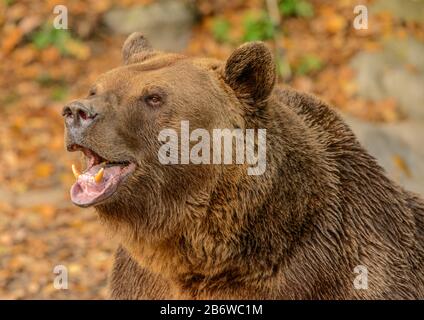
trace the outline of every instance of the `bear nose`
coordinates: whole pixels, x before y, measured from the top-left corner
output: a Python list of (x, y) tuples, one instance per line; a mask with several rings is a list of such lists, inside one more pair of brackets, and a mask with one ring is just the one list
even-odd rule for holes
[(97, 112), (88, 104), (84, 102), (80, 101), (74, 101), (64, 107), (62, 114), (64, 116), (66, 124), (68, 128), (73, 130), (77, 134), (82, 134), (86, 128), (90, 126), (93, 122), (97, 115)]

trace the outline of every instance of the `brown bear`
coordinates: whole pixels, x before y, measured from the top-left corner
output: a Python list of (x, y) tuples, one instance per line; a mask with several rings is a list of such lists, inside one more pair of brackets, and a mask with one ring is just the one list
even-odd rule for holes
[[(110, 282), (111, 298), (121, 299), (424, 299), (424, 202), (418, 196), (403, 189), (388, 178), (383, 170), (363, 148), (343, 120), (325, 103), (313, 96), (276, 85), (276, 74), (272, 54), (262, 42), (247, 43), (235, 50), (225, 62), (154, 51), (142, 35), (135, 33), (128, 38), (123, 47), (123, 65), (100, 76), (85, 98), (66, 105), (63, 110), (66, 129), (66, 144), (69, 151), (83, 151), (87, 160), (87, 169), (81, 174), (74, 169), (77, 179), (71, 190), (72, 202), (82, 207), (94, 206), (101, 220), (116, 233), (121, 245), (117, 252)], [(157, 154), (165, 142), (158, 138), (163, 129), (171, 128), (180, 134), (182, 121), (189, 121), (191, 129), (202, 128), (210, 132), (216, 128), (241, 129), (266, 129), (266, 170), (261, 174), (247, 174), (247, 163), (178, 163), (164, 166)]]

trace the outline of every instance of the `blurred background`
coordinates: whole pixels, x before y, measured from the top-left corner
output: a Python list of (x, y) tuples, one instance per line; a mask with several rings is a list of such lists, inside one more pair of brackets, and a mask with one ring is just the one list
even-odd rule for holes
[[(70, 203), (69, 190), (74, 180), (70, 167), (77, 157), (64, 151), (61, 109), (65, 102), (86, 95), (89, 87), (98, 75), (120, 64), (120, 48), (127, 35), (134, 31), (142, 31), (158, 49), (182, 52), (192, 55), (226, 58), (234, 48), (246, 41), (265, 40), (275, 53), (280, 82), (320, 96), (339, 110), (371, 153), (376, 156), (394, 180), (408, 188), (424, 195), (424, 153), (421, 141), (424, 137), (424, 0), (342, 0), (338, 1), (312, 0), (221, 0), (213, 1), (53, 0), (40, 1), (20, 0), (0, 0), (0, 291), (0, 299), (21, 299), (94, 299), (107, 297), (107, 277), (116, 244), (99, 222), (93, 210), (76, 208)], [(61, 3), (68, 9), (68, 30), (60, 30), (53, 28), (53, 8)], [(68, 270), (69, 290), (58, 290), (53, 287), (55, 265), (65, 265)], [(368, 10), (368, 29), (356, 30), (353, 26), (355, 5), (365, 5)]]

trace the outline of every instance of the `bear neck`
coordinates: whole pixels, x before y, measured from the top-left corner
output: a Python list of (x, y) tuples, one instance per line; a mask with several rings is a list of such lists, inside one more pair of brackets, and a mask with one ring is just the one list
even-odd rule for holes
[[(289, 266), (289, 259), (297, 259), (295, 252), (316, 230), (315, 221), (325, 223), (328, 230), (334, 229), (334, 233), (339, 233), (337, 222), (337, 218), (325, 216), (325, 214), (336, 212), (338, 178), (331, 168), (335, 168), (332, 158), (328, 156), (325, 146), (317, 138), (323, 135), (309, 127), (302, 118), (290, 108), (280, 104), (273, 98), (267, 103), (273, 105), (256, 125), (267, 129), (267, 169), (262, 176), (249, 176), (231, 166), (225, 171), (208, 199), (209, 206), (200, 206), (187, 203), (180, 208), (182, 214), (189, 218), (174, 228), (166, 237), (153, 239), (146, 235), (138, 235), (123, 241), (126, 248), (144, 268), (160, 275), (170, 283), (175, 292), (187, 293), (193, 297), (208, 286), (208, 282), (216, 284), (222, 278), (222, 285), (229, 285), (226, 279), (230, 276), (236, 286), (248, 286), (265, 273), (269, 276), (269, 288), (264, 281), (262, 290), (272, 290), (273, 278), (293, 270), (284, 270), (284, 266)], [(229, 292), (246, 292), (235, 288), (225, 288)], [(327, 256), (329, 266), (333, 257)], [(241, 165), (239, 170), (246, 170)]]

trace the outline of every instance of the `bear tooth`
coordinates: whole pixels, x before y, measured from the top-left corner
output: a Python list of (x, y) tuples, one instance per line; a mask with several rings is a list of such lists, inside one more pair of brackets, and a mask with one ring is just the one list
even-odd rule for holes
[(104, 173), (104, 168), (101, 168), (95, 176), (94, 179), (96, 183), (100, 183), (102, 181)]
[(78, 179), (78, 178), (80, 175), (80, 173), (74, 164), (72, 164), (72, 171), (76, 179)]

